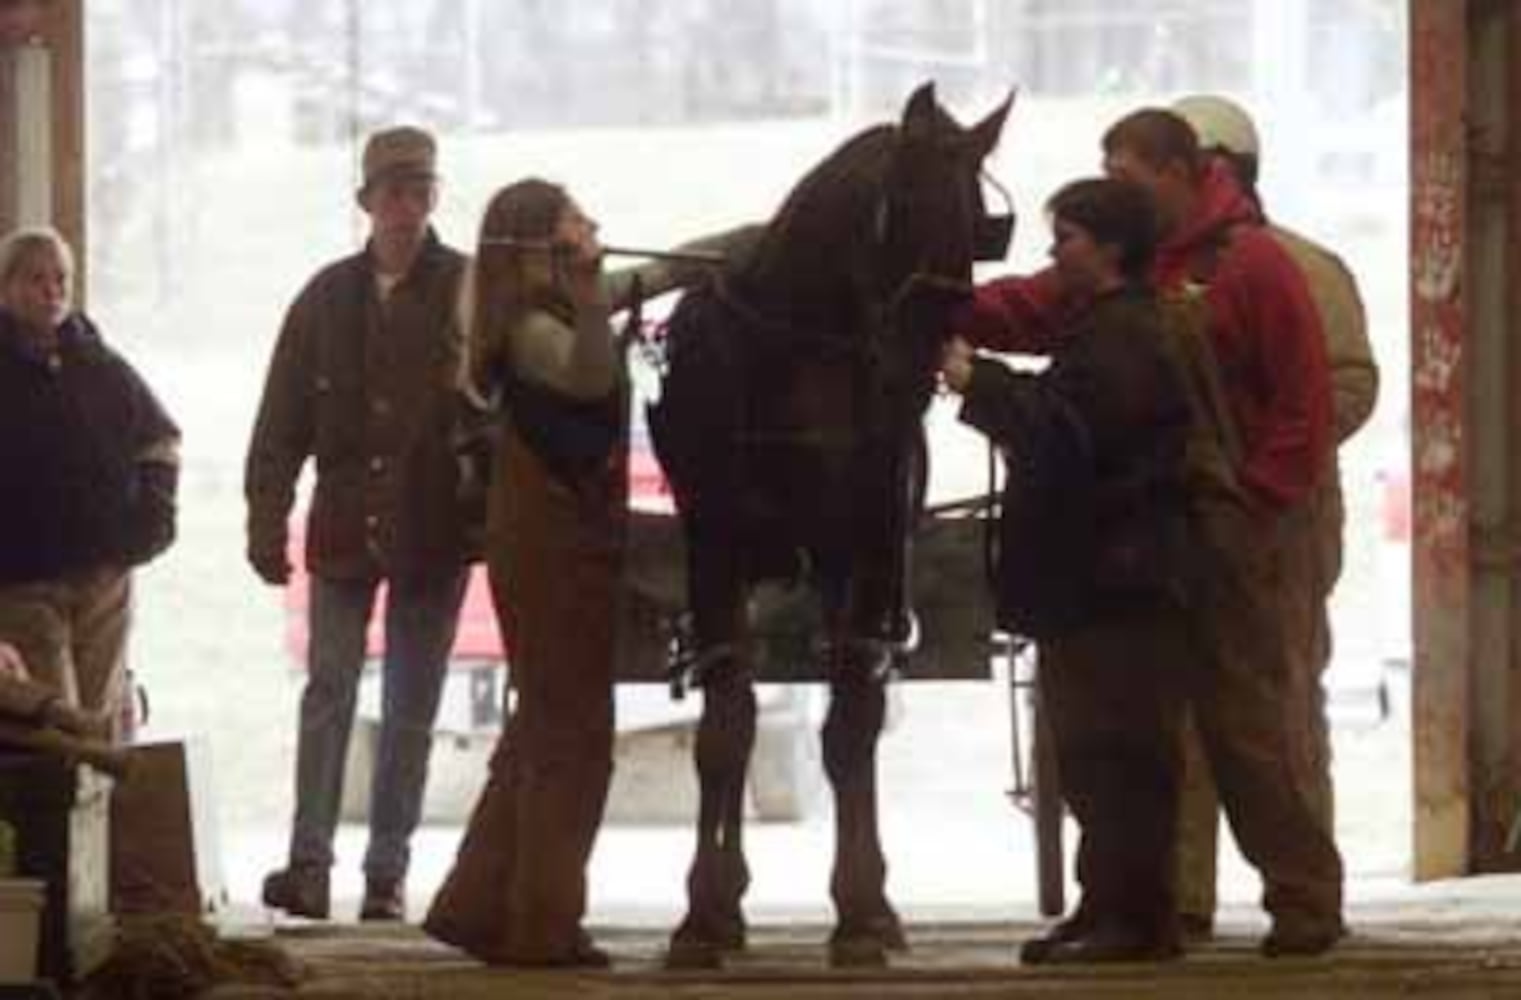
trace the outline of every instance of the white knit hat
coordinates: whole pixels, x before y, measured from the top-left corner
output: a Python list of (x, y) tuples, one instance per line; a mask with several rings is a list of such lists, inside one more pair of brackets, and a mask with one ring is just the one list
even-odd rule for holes
[(1253, 121), (1245, 109), (1230, 99), (1217, 95), (1193, 94), (1179, 99), (1172, 104), (1171, 110), (1189, 123), (1197, 135), (1200, 147), (1205, 150), (1218, 149), (1235, 154), (1255, 157), (1259, 155), (1259, 140)]

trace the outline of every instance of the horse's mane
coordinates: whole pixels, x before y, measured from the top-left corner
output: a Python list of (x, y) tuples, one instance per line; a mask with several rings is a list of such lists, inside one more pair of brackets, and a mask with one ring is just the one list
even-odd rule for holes
[(818, 164), (795, 185), (772, 220), (742, 277), (765, 288), (779, 283), (785, 286), (805, 285), (837, 287), (837, 275), (856, 259), (870, 236), (868, 222), (881, 196), (892, 162), (899, 130), (893, 125), (874, 125), (853, 136)]

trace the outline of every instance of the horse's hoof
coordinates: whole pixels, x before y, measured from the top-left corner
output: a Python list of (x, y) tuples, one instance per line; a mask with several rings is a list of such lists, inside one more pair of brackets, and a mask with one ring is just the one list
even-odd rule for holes
[(672, 934), (666, 953), (665, 966), (669, 969), (721, 969), (725, 953), (741, 951), (745, 948), (746, 928), (743, 918), (735, 916), (726, 919), (696, 918), (689, 914)]
[(886, 965), (888, 952), (908, 952), (908, 944), (901, 921), (891, 907), (884, 907), (881, 911), (867, 918), (850, 921), (835, 928), (829, 942), (831, 965), (841, 967), (877, 967)]
[(835, 968), (881, 968), (887, 965), (887, 946), (881, 938), (873, 935), (851, 935), (832, 939), (829, 944), (829, 965)]
[(724, 951), (736, 952), (745, 950), (747, 943), (747, 928), (743, 918), (732, 918), (722, 921), (721, 926), (712, 937)]
[(668, 946), (664, 963), (665, 968), (669, 970), (709, 970), (722, 968), (724, 950), (723, 946), (710, 941), (678, 936), (673, 936)]

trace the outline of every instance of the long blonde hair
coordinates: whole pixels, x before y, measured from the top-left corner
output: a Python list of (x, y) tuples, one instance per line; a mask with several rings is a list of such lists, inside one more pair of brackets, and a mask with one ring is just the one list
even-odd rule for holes
[(500, 189), (490, 200), (481, 221), (475, 257), (462, 288), (460, 319), (466, 342), (464, 375), (466, 386), (485, 393), (499, 385), (501, 366), (506, 363), (504, 336), (528, 312), (543, 309), (568, 318), (572, 307), (568, 295), (555, 278), (552, 255), (541, 249), (527, 249), (497, 242), (506, 239), (545, 244), (551, 241), (564, 210), (572, 201), (563, 187), (538, 178), (527, 178)]

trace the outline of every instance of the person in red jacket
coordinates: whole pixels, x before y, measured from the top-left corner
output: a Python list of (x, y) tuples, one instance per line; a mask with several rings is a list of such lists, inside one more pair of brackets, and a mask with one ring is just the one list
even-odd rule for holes
[[(1189, 698), (1229, 821), (1243, 852), (1264, 878), (1263, 903), (1274, 922), (1261, 947), (1267, 956), (1323, 953), (1342, 936), (1342, 860), (1329, 831), (1316, 821), (1301, 772), (1310, 766), (1307, 748), (1282, 726), (1282, 701), (1305, 645), (1287, 633), (1290, 622), (1280, 611), (1304, 561), (1314, 557), (1309, 501), (1328, 471), (1332, 440), (1329, 378), (1319, 317), (1302, 274), (1262, 225), (1260, 211), (1225, 167), (1202, 156), (1190, 125), (1171, 111), (1144, 108), (1116, 122), (1103, 137), (1105, 173), (1145, 185), (1156, 199), (1165, 234), (1151, 276), (1162, 291), (1202, 294), (1208, 310), (1208, 331), (1240, 443), (1236, 497), (1196, 503), (1206, 578), (1192, 602), (1196, 648)], [(985, 349), (1048, 351), (1073, 303), (1066, 301), (1053, 273), (999, 279), (982, 286), (957, 322), (955, 332)], [(1052, 933), (1081, 935), (1085, 925), (1082, 907)]]
[[(1310, 670), (1299, 676), (1293, 697), (1286, 706), (1290, 726), (1303, 727), (1313, 766), (1310, 794), (1322, 825), (1335, 831), (1330, 735), (1322, 679), (1331, 659), (1332, 640), (1328, 601), (1341, 572), (1344, 505), (1335, 451), (1312, 506), (1321, 562), (1299, 589), (1300, 603), (1285, 609), (1285, 614), (1303, 616), (1289, 634), (1311, 643), (1311, 651), (1298, 659)], [(1322, 323), (1331, 383), (1333, 432), (1339, 448), (1371, 418), (1378, 397), (1379, 371), (1369, 338), (1364, 307), (1354, 274), (1336, 253), (1268, 217), (1266, 230), (1282, 245), (1304, 275)], [(1219, 803), (1201, 751), (1192, 740), (1186, 748), (1182, 802), (1178, 839), (1182, 872), (1179, 894), (1180, 918), (1186, 934), (1203, 939), (1213, 933)], [(1170, 108), (1191, 124), (1205, 155), (1228, 166), (1247, 194), (1258, 203), (1259, 144), (1256, 126), (1246, 108), (1219, 94), (1193, 94), (1175, 101)]]

